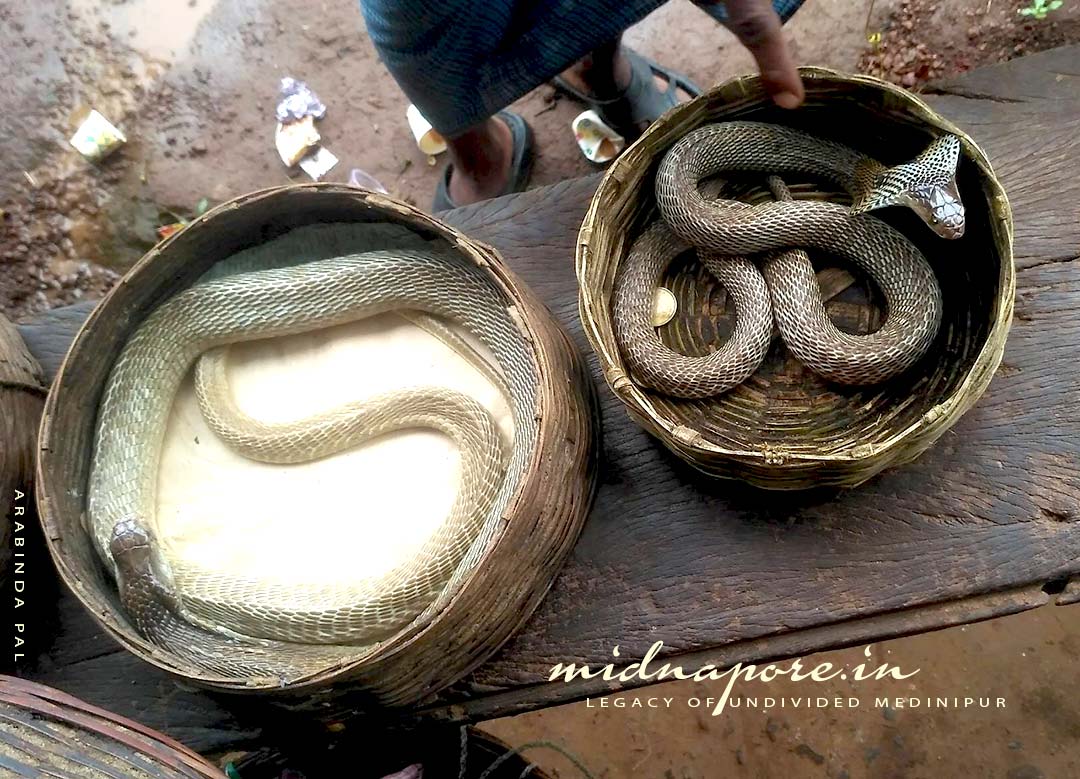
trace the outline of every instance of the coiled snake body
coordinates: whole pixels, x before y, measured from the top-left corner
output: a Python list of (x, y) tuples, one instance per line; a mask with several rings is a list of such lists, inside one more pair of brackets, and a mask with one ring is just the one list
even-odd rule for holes
[[(299, 244), (255, 247), (279, 266), (199, 282), (161, 304), (136, 330), (113, 367), (99, 410), (94, 454), (88, 486), (88, 524), (98, 552), (117, 578), (122, 603), (137, 628), (149, 639), (205, 669), (229, 675), (263, 670), (274, 675), (284, 669), (263, 650), (277, 642), (334, 645), (378, 641), (423, 611), (441, 591), (484, 528), (499, 522), (515, 483), (506, 473), (521, 468), (534, 440), (535, 380), (531, 348), (512, 312), (487, 273), (456, 254), (434, 249), (396, 249), (339, 256), (281, 258)], [(357, 587), (286, 587), (241, 579), (229, 572), (175, 565), (163, 556), (155, 541), (156, 482), (166, 423), (180, 383), (196, 361), (196, 388), (210, 427), (244, 455), (268, 462), (299, 462), (331, 454), (383, 433), (409, 427), (428, 427), (444, 432), (461, 452), (461, 484), (450, 515), (412, 559)], [(407, 313), (457, 349), (469, 350), (445, 323), (452, 322), (474, 335), (494, 359), (494, 366), (474, 350), (465, 356), (507, 394), (514, 421), (514, 443), (505, 445), (488, 410), (466, 395), (437, 386), (401, 390), (344, 407), (322, 417), (291, 424), (264, 424), (246, 417), (229, 397), (221, 348), (229, 343), (308, 331), (388, 312)], [(320, 657), (321, 648), (313, 645), (306, 657)], [(360, 516), (357, 521), (386, 521)]]
[[(940, 237), (959, 238), (964, 232), (964, 213), (955, 181), (960, 145), (956, 136), (942, 136), (913, 162), (889, 168), (845, 146), (778, 125), (737, 121), (704, 126), (684, 136), (665, 156), (656, 175), (656, 199), (663, 219), (650, 226), (634, 243), (616, 278), (612, 308), (615, 332), (637, 382), (675, 397), (696, 398), (719, 394), (741, 383), (759, 367), (769, 346), (774, 320), (789, 350), (810, 369), (835, 382), (854, 385), (879, 383), (907, 369), (924, 355), (936, 335), (942, 316), (941, 293), (933, 272), (920, 250), (895, 228), (864, 212), (890, 205), (911, 206)], [(652, 295), (671, 260), (693, 246), (705, 266), (726, 288), (737, 312), (735, 329), (729, 340), (715, 352), (700, 358), (681, 355), (661, 345), (651, 322)], [(850, 335), (837, 329), (826, 314), (814, 271), (804, 247), (819, 249), (845, 258), (866, 272), (878, 285), (886, 300), (887, 318), (881, 329), (867, 336)], [(776, 202), (753, 205), (731, 200), (709, 200), (698, 185), (709, 176), (733, 172), (766, 174)], [(846, 189), (854, 201), (850, 208), (830, 202), (794, 201), (781, 178), (782, 174), (796, 174), (828, 180)], [(748, 255), (763, 256), (761, 271)]]

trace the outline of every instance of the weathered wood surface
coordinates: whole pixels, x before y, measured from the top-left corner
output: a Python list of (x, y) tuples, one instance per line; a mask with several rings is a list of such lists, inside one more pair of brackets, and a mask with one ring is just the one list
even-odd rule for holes
[[(636, 428), (606, 387), (601, 389), (606, 453), (596, 505), (572, 558), (537, 613), (510, 645), (426, 711), (433, 718), (483, 718), (575, 699), (609, 689), (608, 683), (546, 684), (551, 666), (559, 662), (607, 663), (617, 642), (627, 663), (657, 640), (665, 641), (667, 658), (686, 667), (789, 656), (1012, 613), (1047, 603), (1080, 601), (1080, 334), (1080, 47), (1069, 47), (982, 70), (939, 85), (927, 99), (984, 145), (1010, 196), (1016, 214), (1018, 283), (1016, 319), (1001, 371), (978, 406), (921, 459), (854, 490), (775, 495), (701, 477)], [(112, 647), (68, 596), (59, 604), (59, 634), (30, 676), (149, 724), (201, 749), (219, 748), (251, 738), (268, 720), (242, 702), (178, 690), (163, 674)], [(446, 217), (472, 236), (495, 245), (557, 315), (596, 368), (578, 323), (573, 258), (577, 227), (598, 180), (593, 176), (452, 212)], [(84, 311), (61, 310), (20, 329), (46, 370), (52, 370)]]
[(29, 351), (15, 326), (0, 313), (0, 590), (7, 592), (8, 579), (15, 547), (16, 529), (28, 520), (22, 515), (32, 503), (32, 478), (37, 436), (37, 422), (45, 402), (46, 386), (42, 370)]

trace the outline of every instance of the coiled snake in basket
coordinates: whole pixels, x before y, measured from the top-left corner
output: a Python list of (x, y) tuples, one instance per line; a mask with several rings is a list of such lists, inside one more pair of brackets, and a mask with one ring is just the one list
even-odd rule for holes
[[(769, 347), (774, 321), (789, 351), (809, 368), (835, 383), (857, 385), (878, 384), (906, 370), (924, 355), (935, 338), (942, 316), (942, 294), (929, 263), (908, 237), (866, 211), (892, 205), (908, 205), (942, 238), (959, 238), (966, 222), (955, 179), (960, 149), (960, 139), (950, 134), (937, 139), (913, 162), (889, 168), (846, 146), (779, 125), (742, 121), (706, 125), (687, 134), (666, 153), (655, 178), (656, 200), (662, 216), (634, 242), (616, 277), (612, 306), (615, 333), (636, 382), (674, 397), (706, 398), (730, 390), (756, 371)], [(672, 259), (695, 246), (704, 265), (725, 287), (735, 307), (736, 325), (729, 340), (705, 358), (682, 355), (662, 345), (652, 324), (652, 296)], [(806, 247), (842, 256), (869, 274), (885, 297), (887, 313), (885, 325), (870, 335), (851, 335), (838, 330), (827, 314)], [(737, 201), (708, 199), (698, 187), (702, 180), (721, 173), (759, 173), (767, 175), (776, 202), (751, 205)], [(795, 174), (828, 180), (843, 187), (854, 199), (851, 208), (831, 202), (793, 200), (780, 175)], [(761, 270), (747, 255), (763, 256)]]
[[(204, 668), (230, 676), (259, 671), (278, 675), (289, 666), (264, 661), (276, 641), (303, 644), (369, 644), (387, 636), (425, 610), (440, 593), (460, 563), (485, 541), (481, 534), (499, 523), (515, 486), (535, 440), (535, 368), (530, 344), (513, 312), (487, 272), (461, 256), (441, 248), (397, 248), (331, 257), (323, 246), (313, 261), (288, 237), (247, 250), (261, 268), (200, 281), (159, 305), (135, 330), (113, 367), (100, 405), (88, 489), (88, 525), (99, 554), (117, 578), (122, 605), (137, 628), (153, 642)], [(461, 483), (450, 515), (411, 559), (360, 585), (290, 587), (245, 579), (229, 571), (202, 569), (189, 562), (165, 559), (155, 540), (156, 483), (166, 425), (175, 394), (194, 363), (199, 403), (211, 428), (240, 454), (265, 462), (292, 463), (323, 457), (387, 432), (412, 427), (430, 427), (447, 435), (460, 449)], [(405, 315), (455, 348), (508, 397), (514, 424), (513, 444), (505, 444), (489, 411), (468, 396), (437, 385), (390, 392), (299, 423), (266, 424), (245, 416), (230, 398), (221, 349), (231, 343), (309, 331), (390, 312)], [(485, 357), (449, 326), (451, 322), (477, 338), (492, 358)], [(333, 647), (312, 646), (304, 657), (321, 657)], [(257, 644), (240, 666), (246, 642)]]

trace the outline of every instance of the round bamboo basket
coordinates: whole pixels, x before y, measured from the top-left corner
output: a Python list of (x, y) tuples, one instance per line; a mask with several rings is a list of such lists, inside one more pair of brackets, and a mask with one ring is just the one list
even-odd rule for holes
[(9, 676), (0, 676), (0, 762), (5, 776), (32, 777), (87, 777), (94, 776), (127, 777), (131, 779), (225, 779), (223, 772), (178, 742), (137, 723), (93, 706), (58, 690)]
[(12, 548), (13, 521), (26, 525), (32, 508), (34, 455), (36, 450), (38, 425), (46, 394), (45, 380), (41, 368), (28, 350), (17, 330), (7, 319), (0, 315), (0, 590), (6, 591)]
[[(794, 112), (773, 107), (756, 76), (736, 78), (667, 113), (624, 153), (606, 174), (593, 199), (580, 231), (576, 265), (581, 319), (608, 384), (636, 421), (684, 460), (708, 474), (744, 480), (759, 487), (777, 489), (859, 485), (885, 468), (910, 461), (927, 449), (975, 403), (987, 387), (1001, 359), (1012, 315), (1015, 281), (1012, 251), (1013, 224), (1008, 202), (986, 156), (973, 140), (911, 93), (875, 78), (847, 75), (821, 68), (802, 68), (807, 104)], [(853, 146), (890, 165), (911, 159), (939, 134), (954, 133), (963, 140), (958, 181), (967, 212), (967, 235), (956, 242), (938, 239), (905, 208), (875, 212), (914, 240), (930, 260), (941, 285), (945, 304), (943, 325), (928, 355), (913, 368), (882, 386), (851, 389), (828, 384), (790, 358), (777, 338), (758, 373), (726, 394), (701, 400), (672, 399), (635, 385), (613, 334), (611, 312), (612, 286), (619, 266), (635, 237), (658, 216), (653, 193), (654, 174), (667, 148), (699, 125), (737, 118), (785, 124)], [(730, 333), (735, 321), (723, 290), (692, 256), (674, 261), (663, 283), (676, 295), (679, 309), (674, 319), (658, 329), (660, 339), (673, 350), (703, 356)], [(811, 253), (834, 321), (849, 332), (872, 332), (884, 313), (875, 287), (853, 270)], [(762, 181), (730, 179), (736, 195), (752, 203), (767, 198)], [(796, 198), (847, 197), (820, 189), (820, 183), (786, 178)]]
[[(595, 400), (578, 354), (543, 304), (511, 272), (493, 248), (469, 239), (440, 221), (392, 198), (337, 184), (314, 184), (272, 188), (243, 196), (216, 207), (151, 250), (97, 306), (75, 338), (48, 397), (40, 431), (38, 507), (53, 558), (64, 581), (109, 634), (136, 655), (195, 684), (215, 690), (266, 695), (288, 708), (336, 716), (335, 712), (414, 704), (461, 678), (492, 654), (522, 625), (543, 598), (577, 538), (592, 499), (596, 468)], [(390, 637), (370, 646), (332, 646), (333, 660), (306, 665), (303, 676), (222, 678), (147, 642), (130, 623), (119, 603), (115, 583), (105, 572), (82, 524), (88, 470), (92, 455), (96, 411), (111, 366), (133, 330), (159, 302), (186, 287), (216, 263), (238, 251), (310, 224), (391, 222), (467, 257), (486, 270), (518, 315), (520, 327), (533, 348), (537, 381), (536, 444), (500, 526), (470, 569), (455, 574), (457, 584), (437, 613), (422, 616)]]

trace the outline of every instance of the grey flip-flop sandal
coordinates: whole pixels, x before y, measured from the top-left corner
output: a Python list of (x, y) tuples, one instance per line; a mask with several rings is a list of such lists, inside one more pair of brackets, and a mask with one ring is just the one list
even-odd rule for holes
[[(521, 115), (505, 110), (495, 115), (507, 124), (511, 132), (513, 147), (510, 178), (506, 187), (500, 192), (499, 196), (523, 191), (527, 186), (534, 159), (534, 142), (532, 130)], [(453, 165), (447, 163), (436, 187), (432, 209), (433, 214), (459, 207), (451, 199), (449, 192), (449, 183)]]
[[(637, 137), (641, 131), (638, 126), (650, 124), (671, 108), (678, 104), (680, 90), (693, 98), (700, 95), (703, 90), (686, 75), (662, 65), (628, 48), (624, 48), (623, 53), (629, 62), (631, 71), (630, 82), (621, 95), (608, 99), (600, 99), (582, 92), (570, 84), (561, 76), (556, 76), (552, 82), (556, 89), (595, 111), (604, 122), (629, 140)], [(666, 90), (661, 91), (654, 80), (657, 75), (668, 83)]]

